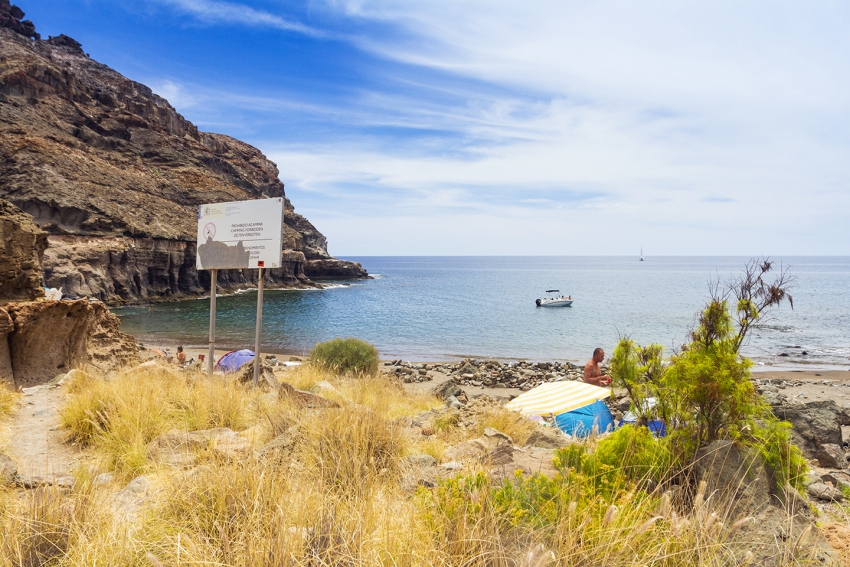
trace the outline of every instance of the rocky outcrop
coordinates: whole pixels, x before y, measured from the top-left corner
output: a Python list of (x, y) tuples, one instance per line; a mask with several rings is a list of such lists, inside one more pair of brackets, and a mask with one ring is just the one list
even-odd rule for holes
[(45, 296), (41, 283), (41, 269), (44, 252), (48, 245), (47, 233), (40, 229), (30, 216), (5, 200), (0, 199), (0, 301), (9, 300), (32, 300)]
[(779, 402), (772, 406), (773, 413), (782, 420), (790, 422), (792, 426), (791, 433), (793, 442), (799, 447), (807, 458), (817, 459), (822, 446), (826, 444), (842, 445), (841, 426), (850, 425), (850, 410), (840, 407), (834, 400), (818, 400), (802, 403)]
[(17, 6), (11, 5), (9, 0), (0, 0), (0, 27), (6, 27), (23, 36), (29, 38), (40, 39), (40, 35), (36, 33), (34, 24), (29, 20), (23, 20), (25, 13)]
[[(147, 88), (88, 58), (77, 41), (64, 35), (36, 41), (21, 26), (19, 10), (0, 0), (0, 195), (31, 215), (50, 236), (51, 248), (44, 258), (45, 284), (78, 296), (96, 297), (111, 303), (140, 302), (197, 295), (209, 288), (209, 274), (195, 269), (198, 204), (275, 197), (285, 198), (284, 267), (269, 272), (270, 285), (310, 286), (310, 279), (367, 277), (361, 265), (334, 259), (328, 254), (326, 238), (306, 219), (297, 214), (286, 196), (275, 165), (254, 147), (224, 135), (201, 132), (166, 101)], [(256, 277), (255, 269), (218, 274), (224, 287), (246, 284)]]
[[(105, 372), (122, 365), (138, 361), (137, 349), (133, 338), (118, 331), (119, 321), (102, 303), (93, 303), (86, 300), (72, 301), (45, 301), (8, 304), (0, 310), (0, 373), (3, 368), (11, 368), (11, 378), (6, 378), (15, 388), (28, 387), (44, 383), (72, 369), (86, 366)], [(11, 323), (11, 330), (3, 335), (4, 322), (7, 318)], [(3, 361), (4, 350), (9, 359)]]

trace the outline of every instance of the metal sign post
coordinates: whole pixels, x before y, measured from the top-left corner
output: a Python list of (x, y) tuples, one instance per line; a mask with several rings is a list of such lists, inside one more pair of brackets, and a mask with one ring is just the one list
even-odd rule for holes
[(211, 269), (211, 276), (210, 301), (210, 316), (209, 339), (208, 364), (208, 372), (211, 377), (214, 370), (214, 352), (215, 334), (216, 312), (216, 297), (217, 293), (216, 289), (217, 279), (217, 269)]
[(261, 364), (260, 349), (260, 345), (262, 325), (263, 294), (264, 284), (264, 267), (259, 267), (257, 307), (256, 314), (255, 346), (254, 351), (255, 352), (253, 381), (255, 389), (258, 385), (259, 373)]
[(280, 268), (282, 263), (284, 197), (266, 199), (204, 204), (198, 206), (198, 227), (196, 257), (196, 269), (211, 271), (209, 353), (208, 371), (212, 375), (214, 368), (214, 357), (217, 269), (259, 269), (257, 315), (255, 345), (254, 385), (258, 387), (260, 364), (260, 341), (261, 337), (264, 277), (264, 267)]

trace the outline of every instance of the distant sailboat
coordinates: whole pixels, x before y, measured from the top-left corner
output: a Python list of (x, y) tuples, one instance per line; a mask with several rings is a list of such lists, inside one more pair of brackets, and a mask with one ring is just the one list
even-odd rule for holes
[(644, 260), (642, 248), (641, 246), (640, 261), (643, 262)]

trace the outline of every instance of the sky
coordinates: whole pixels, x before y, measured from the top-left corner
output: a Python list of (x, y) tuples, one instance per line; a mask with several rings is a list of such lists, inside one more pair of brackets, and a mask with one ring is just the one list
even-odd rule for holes
[(850, 255), (850, 3), (842, 1), (537, 1), (255, 0), (16, 0), (43, 36), (64, 33), (81, 42), (91, 57), (150, 87), (202, 130), (227, 134), (255, 145), (276, 163), (293, 206), (328, 237), (330, 253), (339, 256), (398, 255), (636, 255), (764, 255)]

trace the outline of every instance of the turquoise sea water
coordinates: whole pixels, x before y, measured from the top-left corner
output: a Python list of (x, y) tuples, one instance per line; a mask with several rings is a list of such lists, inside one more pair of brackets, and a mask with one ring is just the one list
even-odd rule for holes
[[(377, 345), (382, 357), (412, 360), (449, 360), (464, 357), (491, 357), (511, 359), (587, 361), (594, 347), (601, 346), (610, 354), (620, 335), (629, 335), (639, 343), (657, 342), (669, 349), (684, 342), (697, 314), (708, 298), (709, 281), (740, 273), (748, 257), (655, 257), (647, 256), (643, 263), (636, 257), (355, 257), (376, 279), (343, 285), (342, 281), (323, 290), (266, 290), (264, 305), (263, 352), (305, 354), (316, 342), (353, 335)], [(777, 268), (781, 262), (795, 278), (793, 311), (787, 304), (776, 310), (753, 333), (744, 353), (765, 365), (807, 364), (822, 367), (850, 367), (850, 257), (774, 257)], [(209, 299), (201, 299), (114, 310), (122, 318), (122, 328), (144, 342), (162, 346), (206, 346), (209, 321)], [(256, 293), (246, 292), (218, 298), (217, 345), (221, 348), (253, 348)], [(570, 308), (537, 308), (534, 302), (546, 289), (559, 289), (575, 299)]]

